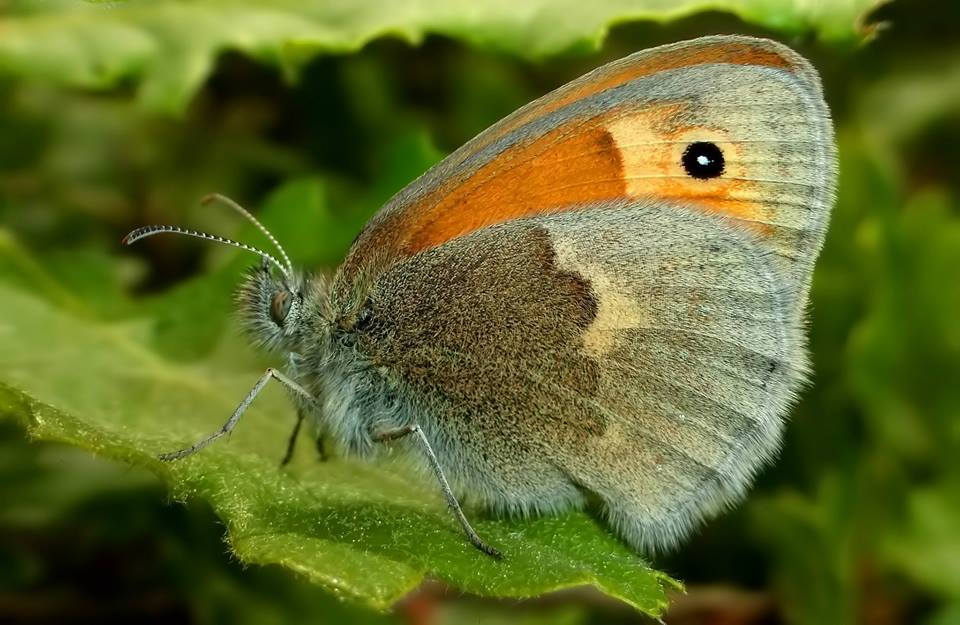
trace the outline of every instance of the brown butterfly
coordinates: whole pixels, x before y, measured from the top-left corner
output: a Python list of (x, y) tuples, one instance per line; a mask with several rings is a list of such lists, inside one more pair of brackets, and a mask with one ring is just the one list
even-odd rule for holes
[(287, 356), (286, 367), (266, 372), (221, 430), (186, 449), (161, 456), (170, 461), (193, 453), (232, 429), (255, 396), (272, 377), (290, 389), (301, 415), (345, 454), (373, 459), (385, 441), (400, 439), (438, 480), (451, 508), (474, 545), (491, 555), (500, 555), (473, 531), (458, 502), (466, 500), (504, 514), (553, 514), (599, 501), (609, 525), (637, 550), (670, 548), (698, 523), (742, 498), (755, 473), (777, 450), (786, 413), (806, 375), (804, 314), (812, 270), (825, 234), (835, 186), (835, 153), (831, 122), (817, 75), (808, 62), (778, 42), (718, 35), (655, 48), (603, 66), (524, 107), (476, 137), (397, 194), (366, 226), (332, 280), (298, 273), (270, 234), (283, 259), (220, 237), (168, 226), (146, 227), (128, 235), (127, 242), (160, 232), (178, 232), (237, 245), (264, 257), (239, 290), (239, 307), (253, 340)]

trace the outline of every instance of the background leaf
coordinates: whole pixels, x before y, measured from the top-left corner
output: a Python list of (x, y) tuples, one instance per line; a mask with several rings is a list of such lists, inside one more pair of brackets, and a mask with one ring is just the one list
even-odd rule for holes
[(504, 52), (539, 58), (576, 48), (596, 49), (614, 23), (642, 19), (674, 19), (706, 9), (731, 11), (744, 19), (794, 35), (811, 32), (831, 40), (851, 40), (866, 33), (865, 16), (880, 0), (855, 0), (825, 4), (761, 0), (607, 0), (592, 3), (538, 0), (520, 4), (506, 0), (494, 0), (481, 3), (443, 0), (400, 3), (377, 0), (272, 0), (266, 3), (247, 0), (161, 1), (99, 4), (51, 0), (32, 8), (27, 15), (9, 17), (0, 23), (0, 65), (21, 74), (86, 87), (106, 87), (128, 78), (142, 79), (140, 99), (154, 110), (179, 111), (212, 71), (217, 53), (233, 49), (263, 61), (278, 63), (287, 75), (294, 76), (308, 59), (321, 52), (353, 52), (376, 37), (395, 36), (416, 44), (428, 34), (441, 34)]

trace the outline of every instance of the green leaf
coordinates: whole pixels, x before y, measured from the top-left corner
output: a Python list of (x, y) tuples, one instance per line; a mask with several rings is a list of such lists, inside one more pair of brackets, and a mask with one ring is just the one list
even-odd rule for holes
[[(150, 317), (104, 322), (48, 277), (42, 282), (61, 299), (38, 297), (23, 290), (25, 281), (10, 278), (27, 267), (38, 284), (36, 265), (21, 257), (24, 251), (11, 244), (0, 246), (0, 300), (5, 304), (0, 330), (0, 415), (19, 421), (34, 438), (66, 443), (149, 469), (168, 483), (176, 499), (202, 498), (224, 520), (233, 550), (245, 563), (282, 564), (338, 594), (384, 610), (427, 578), (433, 576), (472, 594), (523, 597), (589, 583), (649, 614), (661, 614), (666, 607), (665, 588), (677, 583), (653, 570), (585, 512), (527, 521), (486, 520), (474, 513), (478, 531), (508, 555), (499, 563), (472, 548), (449, 515), (434, 485), (406, 481), (401, 466), (375, 467), (338, 460), (319, 462), (303, 450), (289, 470), (277, 467), (294, 417), (281, 389), (268, 386), (230, 438), (189, 459), (173, 463), (160, 463), (155, 454), (177, 448), (216, 429), (249, 389), (264, 365), (234, 338), (224, 341), (204, 360), (172, 362), (154, 351)], [(163, 303), (156, 300), (149, 308), (155, 312)]]
[[(0, 515), (0, 586), (6, 596), (15, 596), (17, 605), (44, 605), (47, 622), (73, 622), (79, 611), (87, 622), (139, 622), (134, 614), (147, 614), (154, 621), (182, 620), (185, 613), (193, 624), (276, 625), (302, 622), (308, 613), (312, 624), (391, 625), (401, 620), (340, 601), (282, 567), (245, 568), (223, 550), (222, 530), (209, 508), (203, 505), (171, 506), (165, 501), (163, 484), (148, 472), (98, 458), (79, 448), (56, 444), (25, 441), (22, 428), (0, 420)], [(71, 571), (84, 572), (95, 569), (97, 587), (123, 589), (89, 602), (86, 594), (59, 592)]]
[(231, 49), (263, 61), (277, 64), (292, 78), (306, 61), (320, 53), (353, 52), (377, 37), (394, 36), (416, 44), (429, 34), (438, 34), (534, 60), (572, 49), (596, 49), (614, 24), (643, 19), (667, 21), (705, 10), (729, 11), (746, 20), (788, 35), (815, 34), (827, 40), (854, 40), (867, 33), (866, 16), (881, 0), (814, 3), (791, 0), (608, 0), (598, 2), (534, 0), (523, 3), (505, 0), (483, 2), (440, 0), (401, 3), (382, 0), (208, 0), (189, 2), (173, 0), (102, 4), (50, 0), (0, 21), (0, 70), (75, 86), (102, 88), (133, 79), (139, 82), (142, 103), (154, 110), (179, 112), (211, 72), (217, 55)]
[(960, 561), (957, 557), (960, 549), (960, 480), (953, 476), (925, 488), (917, 489), (907, 495), (907, 511), (902, 526), (887, 535), (883, 548), (889, 560), (914, 581), (942, 596), (956, 601), (960, 600)]
[(854, 624), (856, 620), (855, 570), (853, 565), (852, 530), (856, 498), (851, 496), (853, 477), (827, 474), (821, 481), (815, 497), (808, 497), (792, 491), (783, 491), (773, 496), (753, 499), (750, 504), (753, 534), (758, 536), (773, 554), (774, 582), (783, 598), (786, 621), (800, 625), (816, 625), (824, 623), (835, 625)]

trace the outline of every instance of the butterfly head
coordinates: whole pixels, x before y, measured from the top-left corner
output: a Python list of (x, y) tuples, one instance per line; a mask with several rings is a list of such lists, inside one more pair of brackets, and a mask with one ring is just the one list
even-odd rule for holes
[(239, 315), (248, 334), (254, 343), (275, 351), (295, 352), (301, 342), (304, 331), (305, 312), (311, 302), (315, 304), (324, 301), (322, 284), (309, 284), (303, 275), (295, 272), (288, 256), (274, 236), (250, 213), (230, 199), (220, 195), (212, 195), (204, 198), (203, 203), (218, 202), (226, 205), (240, 213), (258, 228), (273, 244), (282, 260), (253, 246), (220, 236), (173, 226), (162, 225), (141, 227), (128, 234), (122, 241), (126, 245), (146, 237), (163, 233), (180, 234), (237, 247), (259, 255), (262, 261), (250, 270), (237, 291), (236, 297)]
[(247, 333), (254, 343), (274, 351), (296, 351), (302, 340), (307, 309), (316, 299), (316, 289), (309, 285), (303, 275), (292, 271), (278, 274), (265, 258), (260, 264), (251, 269), (237, 291), (236, 299), (238, 314)]

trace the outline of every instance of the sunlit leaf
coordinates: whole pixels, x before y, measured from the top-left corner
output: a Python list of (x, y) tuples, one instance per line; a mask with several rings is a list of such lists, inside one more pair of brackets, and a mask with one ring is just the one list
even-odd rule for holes
[(129, 78), (140, 82), (140, 97), (147, 106), (156, 110), (179, 111), (210, 73), (217, 55), (226, 50), (236, 50), (265, 62), (278, 63), (290, 77), (315, 54), (353, 52), (377, 37), (392, 36), (419, 43), (427, 34), (438, 34), (528, 58), (540, 58), (575, 48), (597, 48), (613, 24), (642, 19), (671, 20), (705, 10), (729, 11), (744, 19), (790, 35), (813, 33), (831, 40), (853, 40), (866, 33), (865, 18), (880, 0), (813, 3), (790, 0), (607, 0), (596, 2), (537, 0), (519, 3), (510, 0), (470, 1), (388, 2), (384, 0), (272, 0), (268, 2), (224, 0), (97, 3), (49, 1), (27, 13), (0, 19), (0, 68), (15, 74), (86, 87), (107, 87)]

